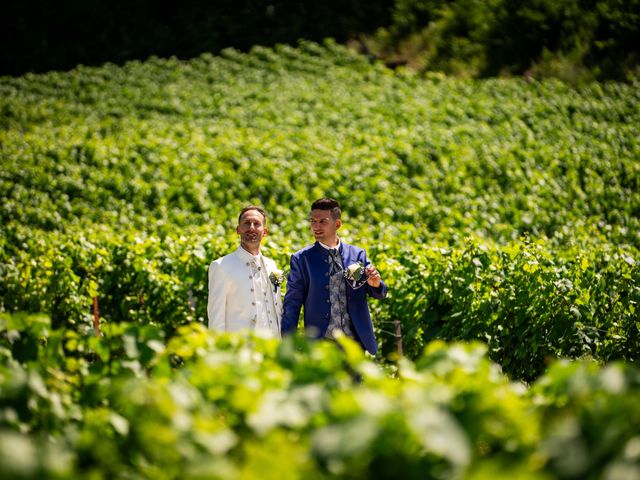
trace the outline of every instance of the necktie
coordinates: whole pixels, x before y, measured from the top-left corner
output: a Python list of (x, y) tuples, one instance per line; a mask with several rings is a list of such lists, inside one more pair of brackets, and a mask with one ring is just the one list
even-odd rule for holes
[(330, 263), (330, 270), (331, 274), (335, 274), (337, 271), (341, 270), (341, 263), (339, 257), (339, 253), (337, 249), (330, 249), (329, 251)]
[(261, 269), (258, 264), (256, 260), (252, 259), (248, 264), (249, 264), (253, 275), (255, 276)]

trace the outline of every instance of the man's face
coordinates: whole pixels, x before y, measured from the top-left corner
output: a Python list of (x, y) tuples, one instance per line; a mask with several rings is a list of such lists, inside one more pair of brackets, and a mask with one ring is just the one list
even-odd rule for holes
[(238, 225), (236, 230), (240, 237), (241, 244), (246, 250), (251, 251), (259, 248), (262, 238), (267, 235), (267, 229), (264, 223), (264, 218), (261, 213), (255, 210), (249, 210), (243, 214)]
[(311, 211), (311, 215), (310, 222), (311, 230), (316, 240), (325, 244), (329, 244), (334, 241), (337, 235), (337, 231), (342, 223), (339, 219), (333, 219), (329, 210), (321, 210), (317, 209)]

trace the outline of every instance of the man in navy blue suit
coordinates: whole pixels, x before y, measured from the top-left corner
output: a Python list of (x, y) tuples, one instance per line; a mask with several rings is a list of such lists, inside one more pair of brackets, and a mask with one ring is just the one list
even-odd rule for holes
[[(316, 240), (314, 244), (306, 247), (292, 255), (283, 307), (282, 328), (282, 336), (296, 332), (301, 308), (304, 306), (304, 324), (307, 334), (315, 338), (333, 339), (336, 331), (341, 331), (356, 341), (371, 354), (376, 354), (377, 346), (367, 302), (367, 295), (380, 299), (386, 297), (387, 289), (376, 268), (369, 262), (363, 249), (347, 244), (339, 238), (337, 232), (341, 225), (341, 211), (339, 203), (335, 199), (324, 198), (314, 201), (311, 207), (311, 230)], [(347, 281), (343, 271), (360, 262), (364, 267), (366, 282), (362, 288), (353, 288), (358, 286)]]

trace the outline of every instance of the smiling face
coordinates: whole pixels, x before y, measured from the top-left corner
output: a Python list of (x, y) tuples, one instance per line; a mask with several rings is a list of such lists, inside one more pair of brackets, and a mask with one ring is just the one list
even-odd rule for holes
[(241, 246), (247, 251), (254, 255), (258, 255), (262, 238), (267, 235), (267, 229), (265, 223), (265, 219), (259, 211), (255, 210), (247, 210), (242, 216), (235, 231), (239, 234)]
[(310, 224), (311, 230), (316, 240), (330, 247), (336, 246), (338, 242), (337, 230), (341, 227), (341, 220), (332, 218), (330, 210), (325, 210), (315, 209), (311, 211)]

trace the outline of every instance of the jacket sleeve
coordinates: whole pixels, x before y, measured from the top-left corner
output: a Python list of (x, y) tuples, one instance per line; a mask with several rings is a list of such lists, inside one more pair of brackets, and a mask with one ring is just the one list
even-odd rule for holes
[[(367, 284), (366, 287), (367, 294), (372, 297), (378, 299), (382, 299), (386, 297), (387, 292), (387, 288), (385, 283), (382, 280), (379, 287), (375, 288)], [(369, 266), (371, 262), (370, 262), (365, 253), (364, 254), (364, 267)]]
[(290, 269), (287, 282), (287, 290), (284, 298), (282, 324), (281, 330), (283, 335), (294, 333), (297, 329), (300, 312), (306, 296), (306, 288), (303, 274), (300, 267), (299, 260), (296, 256), (292, 256), (290, 262)]
[(386, 285), (383, 280), (381, 283), (379, 287), (375, 288), (367, 284), (366, 287), (368, 295), (372, 297), (377, 299), (381, 299), (385, 298), (387, 293), (387, 289)]
[(220, 263), (212, 262), (209, 267), (208, 275), (209, 279), (209, 285), (207, 311), (208, 315), (208, 324), (209, 328), (220, 331), (226, 331), (226, 296), (227, 298), (226, 286), (227, 282), (224, 281), (222, 269)]

